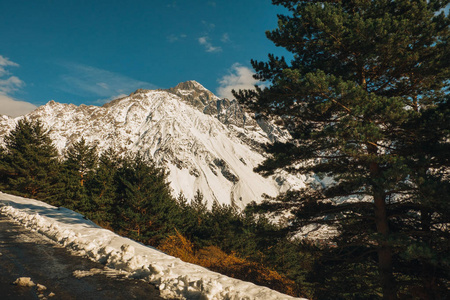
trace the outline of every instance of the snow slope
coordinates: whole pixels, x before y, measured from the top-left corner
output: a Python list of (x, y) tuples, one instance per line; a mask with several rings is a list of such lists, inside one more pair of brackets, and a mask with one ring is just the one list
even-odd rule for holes
[(179, 259), (165, 254), (155, 249), (117, 235), (110, 231), (99, 227), (79, 214), (64, 208), (58, 208), (39, 201), (5, 194), (0, 192), (0, 211), (24, 226), (48, 237), (63, 246), (93, 260), (101, 262), (111, 268), (126, 271), (129, 276), (142, 279), (157, 285), (161, 291), (161, 295), (166, 298), (191, 299), (262, 299), (266, 300), (285, 299), (296, 299), (291, 297), (261, 286), (231, 278), (208, 270), (199, 266), (183, 262)]
[[(271, 178), (264, 178), (252, 171), (264, 158), (260, 144), (286, 138), (286, 133), (270, 123), (254, 120), (234, 101), (220, 99), (195, 81), (187, 81), (167, 90), (139, 90), (126, 97), (114, 100), (103, 107), (67, 104), (62, 104), (52, 101), (30, 113), (26, 117), (40, 120), (50, 130), (50, 134), (61, 154), (73, 143), (84, 137), (88, 142), (97, 144), (100, 151), (112, 147), (121, 153), (138, 152), (155, 160), (157, 164), (170, 170), (169, 179), (175, 196), (182, 192), (188, 199), (192, 199), (197, 190), (201, 191), (210, 204), (214, 201), (242, 208), (251, 201), (262, 200), (262, 194), (274, 196), (294, 185), (302, 184), (301, 180), (285, 180), (281, 174)], [(0, 115), (0, 139), (12, 129), (19, 118), (13, 119)]]

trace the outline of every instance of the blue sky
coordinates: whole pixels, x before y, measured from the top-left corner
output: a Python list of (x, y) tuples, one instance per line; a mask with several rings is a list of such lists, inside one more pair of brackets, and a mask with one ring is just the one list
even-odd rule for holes
[(0, 106), (0, 114), (16, 115), (30, 110), (51, 100), (66, 103), (100, 105), (121, 95), (128, 94), (139, 88), (155, 89), (172, 87), (181, 81), (195, 80), (222, 97), (230, 95), (230, 89), (252, 86), (250, 59), (266, 60), (268, 52), (285, 56), (284, 50), (276, 47), (265, 36), (265, 31), (276, 28), (277, 14), (283, 12), (282, 8), (272, 5), (270, 0), (246, 0), (242, 1), (196, 0), (185, 1), (143, 0), (0, 0)]

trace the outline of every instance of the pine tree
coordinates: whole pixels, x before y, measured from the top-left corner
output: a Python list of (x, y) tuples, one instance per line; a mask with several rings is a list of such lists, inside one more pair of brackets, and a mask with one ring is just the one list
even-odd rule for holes
[(1, 145), (0, 147), (0, 190), (6, 190), (8, 178), (8, 174), (9, 172), (7, 170), (8, 168), (5, 162), (6, 156), (6, 151)]
[(54, 186), (58, 164), (57, 157), (58, 153), (48, 133), (40, 121), (34, 121), (26, 119), (20, 119), (16, 126), (5, 138), (5, 149), (2, 154), (2, 162), (0, 165), (0, 172), (4, 178), (7, 191), (18, 193), (27, 197), (43, 199), (49, 196), (49, 192)]
[(116, 152), (111, 148), (109, 148), (101, 154), (98, 161), (98, 165), (91, 180), (88, 182), (87, 187), (92, 198), (93, 203), (92, 211), (87, 215), (90, 219), (105, 226), (109, 226), (113, 221), (114, 217), (113, 206), (116, 199), (117, 183), (117, 175), (120, 165), (120, 160)]
[(117, 195), (118, 199), (115, 204), (118, 215), (115, 226), (124, 230), (133, 238), (148, 244), (155, 245), (170, 232), (174, 229), (172, 220), (175, 219), (178, 209), (176, 201), (172, 198), (167, 180), (167, 174), (163, 169), (159, 168), (150, 160), (144, 159), (140, 154), (133, 157), (125, 158), (117, 173)]
[[(292, 62), (270, 55), (268, 62), (251, 61), (256, 71), (255, 79), (271, 82), (267, 88), (234, 93), (236, 97), (263, 118), (274, 119), (282, 123), (293, 137), (288, 143), (269, 146), (268, 150), (273, 156), (257, 169), (267, 176), (280, 167), (294, 173), (314, 172), (331, 178), (333, 183), (323, 187), (316, 187), (286, 194), (276, 202), (264, 204), (268, 210), (291, 210), (293, 217), (290, 228), (294, 232), (306, 224), (317, 223), (337, 226), (340, 234), (335, 240), (341, 255), (345, 253), (354, 262), (368, 263), (373, 257), (377, 261), (380, 286), (384, 299), (397, 299), (398, 287), (394, 273), (402, 272), (400, 252), (406, 248), (405, 240), (415, 240), (409, 234), (418, 224), (406, 229), (408, 214), (433, 216), (438, 206), (424, 208), (425, 198), (415, 198), (417, 207), (411, 211), (407, 211), (417, 191), (424, 188), (422, 180), (425, 174), (437, 172), (437, 176), (427, 179), (430, 184), (438, 177), (441, 183), (449, 180), (443, 173), (448, 169), (436, 167), (432, 151), (420, 167), (419, 156), (428, 150), (422, 149), (413, 156), (411, 145), (425, 145), (426, 136), (418, 134), (418, 129), (411, 126), (415, 121), (420, 127), (426, 122), (429, 110), (439, 110), (436, 114), (444, 118), (442, 110), (447, 102), (450, 57), (448, 49), (449, 33), (449, 17), (442, 11), (449, 1), (432, 0), (428, 1), (418, 0), (411, 1), (361, 0), (298, 1), (274, 0), (274, 4), (281, 5), (288, 9), (289, 15), (280, 15), (277, 29), (267, 33), (268, 38), (293, 54)], [(439, 158), (448, 150), (448, 131), (440, 130), (430, 149), (439, 149)], [(354, 272), (348, 263), (348, 272)], [(337, 201), (349, 198), (353, 201)], [(401, 209), (402, 215), (394, 214)]]
[(94, 172), (98, 159), (97, 150), (95, 145), (89, 145), (83, 137), (80, 140), (72, 144), (67, 150), (63, 164), (63, 171), (60, 179), (64, 186), (64, 193), (61, 195), (60, 204), (72, 209), (78, 210), (79, 212), (84, 213), (92, 210), (93, 208), (92, 198), (86, 186), (89, 181), (93, 178)]
[(68, 149), (65, 155), (65, 164), (67, 169), (78, 173), (79, 179), (79, 184), (82, 188), (84, 186), (87, 179), (88, 175), (92, 174), (92, 172), (96, 166), (98, 158), (96, 146), (87, 144), (86, 140), (82, 137), (78, 142), (73, 143)]
[(404, 157), (406, 157), (410, 175), (403, 188), (404, 194), (402, 201), (394, 206), (393, 213), (399, 217), (393, 218), (393, 225), (407, 235), (402, 244), (404, 251), (400, 256), (399, 263), (402, 273), (413, 279), (409, 283), (409, 289), (415, 294), (424, 298), (439, 299), (448, 293), (448, 280), (450, 276), (450, 234), (448, 227), (450, 220), (450, 182), (449, 171), (450, 163), (449, 159), (450, 147), (448, 140), (450, 129), (450, 103), (448, 98), (438, 106), (427, 110), (416, 119), (410, 120), (407, 124), (407, 128), (413, 128), (414, 135), (402, 145), (397, 146)]

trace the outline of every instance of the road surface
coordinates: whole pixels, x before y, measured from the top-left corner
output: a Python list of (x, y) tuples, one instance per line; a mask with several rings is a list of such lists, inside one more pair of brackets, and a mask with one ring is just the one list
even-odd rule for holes
[[(65, 300), (78, 299), (86, 300), (117, 299), (162, 299), (156, 287), (140, 280), (128, 279), (118, 275), (112, 276), (102, 264), (91, 261), (86, 258), (72, 255), (65, 249), (43, 236), (15, 224), (7, 217), (0, 213), (0, 299), (5, 300), (46, 299), (52, 300), (61, 299)], [(34, 283), (43, 285), (48, 289), (39, 292), (37, 286), (29, 287), (23, 287), (12, 284), (18, 277), (30, 277)], [(92, 270), (96, 274), (79, 278), (75, 275), (92, 274)], [(104, 274), (109, 273), (109, 277)]]

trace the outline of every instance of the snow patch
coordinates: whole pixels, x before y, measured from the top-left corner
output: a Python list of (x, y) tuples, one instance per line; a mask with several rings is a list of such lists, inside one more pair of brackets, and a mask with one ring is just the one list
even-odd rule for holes
[[(213, 300), (226, 299), (265, 299), (269, 300), (288, 299), (297, 299), (255, 284), (231, 278), (196, 265), (183, 262), (179, 259), (168, 255), (156, 249), (146, 246), (102, 228), (80, 215), (68, 209), (55, 207), (40, 201), (5, 194), (0, 192), (0, 211), (18, 223), (25, 227), (40, 233), (80, 255), (86, 256), (92, 260), (103, 263), (109, 268), (120, 271), (130, 277), (143, 279), (154, 284), (160, 289), (162, 297), (184, 299), (209, 299)], [(80, 271), (77, 276), (88, 276), (88, 274)], [(91, 270), (92, 274), (98, 270)]]

